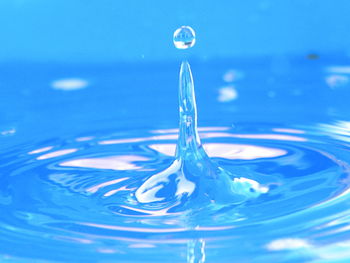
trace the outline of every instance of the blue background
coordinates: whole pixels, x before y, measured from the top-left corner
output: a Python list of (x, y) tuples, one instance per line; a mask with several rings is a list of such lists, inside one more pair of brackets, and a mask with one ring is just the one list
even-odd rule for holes
[(0, 0), (0, 62), (14, 61), (65, 62), (106, 62), (174, 59), (178, 54), (172, 44), (172, 35), (175, 29), (181, 25), (191, 25), (197, 32), (197, 43), (192, 52), (193, 56), (203, 59), (227, 57), (240, 57), (274, 55), (289, 55), (313, 53), (321, 53), (346, 55), (350, 54), (350, 36), (349, 32), (350, 18), (350, 0), (267, 0), (177, 1), (152, 0), (148, 1), (134, 0), (123, 1), (109, 0), (74, 0), (70, 1), (54, 0)]

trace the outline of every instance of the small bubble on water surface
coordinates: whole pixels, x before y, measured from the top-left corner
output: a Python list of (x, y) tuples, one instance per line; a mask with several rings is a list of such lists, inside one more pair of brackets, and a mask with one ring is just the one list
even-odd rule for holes
[(175, 47), (179, 49), (187, 49), (193, 47), (195, 43), (195, 32), (191, 27), (187, 26), (181, 26), (181, 27), (177, 29), (174, 33), (173, 40)]

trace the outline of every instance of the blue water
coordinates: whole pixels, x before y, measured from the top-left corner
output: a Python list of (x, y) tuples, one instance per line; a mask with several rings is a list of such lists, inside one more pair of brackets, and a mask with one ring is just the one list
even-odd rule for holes
[(198, 114), (199, 135), (207, 155), (228, 173), (257, 182), (268, 191), (257, 197), (237, 203), (224, 203), (192, 207), (183, 202), (174, 206), (172, 201), (143, 203), (135, 197), (135, 193), (147, 179), (169, 167), (174, 161), (178, 129), (178, 62), (160, 62), (70, 65), (48, 64), (1, 64), (0, 145), (0, 259), (4, 262), (234, 262), (347, 262), (350, 258), (350, 231), (349, 190), (350, 154), (349, 150), (350, 132), (348, 97), (350, 68), (346, 61), (328, 57), (305, 57), (301, 56), (227, 60), (191, 61), (196, 87)]

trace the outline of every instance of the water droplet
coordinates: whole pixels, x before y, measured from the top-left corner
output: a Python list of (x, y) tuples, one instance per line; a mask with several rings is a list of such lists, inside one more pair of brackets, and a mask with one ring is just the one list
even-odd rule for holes
[(181, 26), (181, 27), (177, 29), (174, 33), (173, 40), (175, 47), (179, 49), (187, 49), (193, 47), (195, 43), (195, 32), (191, 27), (187, 26)]

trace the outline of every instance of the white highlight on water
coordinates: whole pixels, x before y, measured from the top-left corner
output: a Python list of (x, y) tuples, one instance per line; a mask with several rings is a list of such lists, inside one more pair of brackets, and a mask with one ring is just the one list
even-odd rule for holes
[(68, 91), (81, 89), (86, 88), (89, 84), (89, 82), (83, 79), (77, 78), (68, 78), (66, 79), (62, 79), (53, 81), (51, 84), (52, 88), (54, 89)]
[(310, 248), (311, 246), (307, 240), (298, 238), (286, 238), (282, 239), (278, 239), (274, 240), (271, 242), (266, 246), (268, 250), (274, 251), (285, 250), (290, 250), (301, 249)]
[(0, 135), (7, 136), (8, 136), (12, 135), (16, 133), (16, 129), (14, 128), (10, 128), (12, 129), (5, 130), (0, 132)]
[(244, 75), (243, 72), (237, 70), (231, 69), (227, 71), (226, 71), (223, 76), (223, 80), (228, 83), (230, 83), (238, 80), (242, 78), (243, 78)]
[(43, 160), (57, 157), (65, 155), (76, 152), (77, 151), (79, 150), (75, 148), (71, 148), (73, 149), (65, 149), (52, 152), (39, 156), (35, 159), (39, 160)]
[(222, 87), (218, 90), (219, 94), (217, 100), (220, 102), (229, 102), (234, 100), (237, 99), (238, 95), (238, 93), (236, 89), (232, 86), (224, 86), (226, 87)]

